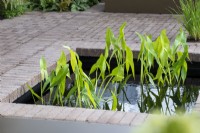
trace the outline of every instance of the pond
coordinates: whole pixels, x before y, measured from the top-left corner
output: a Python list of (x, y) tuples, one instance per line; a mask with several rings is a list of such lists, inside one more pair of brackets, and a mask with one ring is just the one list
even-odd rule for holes
[[(166, 115), (173, 115), (181, 112), (186, 113), (190, 113), (192, 110), (199, 95), (200, 87), (200, 78), (198, 73), (200, 68), (200, 63), (189, 63), (188, 75), (185, 86), (178, 87), (166, 87), (161, 89), (150, 84), (146, 85), (142, 88), (139, 82), (139, 77), (140, 64), (139, 62), (135, 64), (136, 68), (136, 73), (137, 75), (135, 79), (131, 78), (128, 80), (126, 85), (124, 85), (122, 90), (118, 93), (118, 109), (122, 111), (130, 112), (152, 113), (156, 110), (165, 114)], [(113, 88), (119, 88), (120, 84), (115, 83), (114, 85), (110, 83), (105, 91), (103, 95), (103, 99), (107, 102), (106, 106), (101, 101), (99, 108), (110, 109), (112, 108), (112, 100), (111, 91), (117, 91)], [(80, 57), (81, 62), (88, 65), (83, 65), (83, 69), (87, 72), (96, 61), (98, 59), (95, 57)], [(28, 92), (14, 102), (18, 103), (25, 103), (34, 104), (34, 101), (30, 92)], [(68, 90), (72, 87), (73, 81), (67, 79)], [(40, 91), (40, 84), (39, 84), (33, 88), (39, 93)], [(111, 67), (116, 66), (116, 62), (111, 60)], [(66, 103), (65, 106), (75, 106), (75, 102), (70, 104)], [(46, 99), (50, 98), (47, 91)], [(96, 91), (99, 91), (98, 87)], [(37, 104), (41, 104), (39, 101)]]

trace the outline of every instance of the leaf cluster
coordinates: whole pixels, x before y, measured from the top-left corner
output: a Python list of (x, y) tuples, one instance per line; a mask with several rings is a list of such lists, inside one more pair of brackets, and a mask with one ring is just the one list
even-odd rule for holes
[(182, 24), (184, 28), (188, 31), (189, 35), (189, 39), (196, 41), (199, 41), (200, 39), (200, 0), (180, 0), (180, 7), (175, 12), (182, 14), (181, 19), (182, 20), (179, 20)]
[[(50, 75), (48, 75), (46, 63), (45, 59), (41, 57), (40, 63), (41, 77), (42, 81), (41, 86), (41, 91), (40, 95), (36, 94), (33, 89), (29, 85), (29, 88), (34, 98), (38, 98), (41, 104), (47, 104), (56, 105), (77, 107), (94, 108), (94, 109), (102, 107), (102, 103), (104, 109), (115, 110), (122, 110), (122, 104), (120, 105), (118, 101), (118, 96), (121, 91), (125, 92), (123, 89), (127, 81), (131, 76), (135, 76), (133, 57), (133, 54), (131, 50), (126, 44), (124, 33), (124, 29), (126, 24), (125, 22), (120, 29), (119, 37), (115, 37), (112, 31), (108, 28), (106, 35), (106, 46), (104, 54), (101, 55), (95, 64), (91, 68), (89, 76), (83, 71), (82, 67), (82, 63), (77, 53), (67, 46), (63, 46), (68, 49), (70, 53), (70, 64), (67, 64), (66, 59), (66, 55), (62, 51), (60, 58), (57, 62), (56, 70), (53, 70)], [(66, 83), (66, 77), (71, 79), (70, 75), (74, 75), (73, 81), (73, 85), (68, 89)], [(113, 58), (117, 61), (117, 66), (111, 70), (110, 67), (110, 62)], [(106, 91), (110, 92), (111, 97), (107, 98), (103, 97)], [(48, 100), (47, 101), (43, 95), (48, 91), (50, 92)], [(109, 107), (108, 102), (112, 102), (112, 107)], [(129, 70), (131, 70), (133, 74), (129, 75)], [(70, 73), (69, 66), (71, 66), (72, 70)], [(93, 73), (96, 77), (91, 78)], [(109, 54), (112, 48), (111, 56)], [(111, 84), (115, 86), (110, 87)], [(126, 94), (123, 95), (126, 97)]]
[(36, 10), (51, 11), (68, 11), (72, 1), (70, 0), (30, 0), (29, 8), (33, 10), (33, 9)]
[(94, 5), (100, 2), (97, 0), (73, 0), (72, 3), (71, 7), (71, 11), (84, 11)]
[(61, 11), (59, 12), (66, 11), (83, 11), (98, 3), (98, 0), (30, 0), (30, 3), (29, 8), (36, 10), (51, 11)]
[[(171, 112), (168, 106), (169, 100), (172, 99), (176, 104), (174, 105), (179, 105), (180, 108), (184, 108), (185, 104), (182, 100), (183, 100), (180, 91), (181, 87), (184, 87), (184, 83), (186, 79), (188, 66), (187, 65), (187, 60), (189, 59), (188, 52), (188, 46), (186, 42), (186, 37), (185, 33), (181, 30), (179, 34), (177, 35), (173, 45), (168, 38), (165, 30), (163, 30), (158, 38), (154, 41), (152, 41), (151, 36), (141, 35), (137, 33), (141, 40), (141, 45), (140, 52), (138, 58), (141, 63), (141, 68), (140, 81), (142, 92), (141, 103), (139, 103), (140, 111), (143, 112), (150, 112), (156, 109), (161, 109), (161, 111), (166, 113)], [(162, 102), (165, 101), (168, 109), (164, 110), (162, 107)], [(158, 94), (156, 94), (151, 90), (152, 86), (157, 90)], [(152, 73), (152, 69), (156, 70), (156, 74)], [(169, 89), (173, 94), (168, 94)], [(155, 63), (157, 66), (157, 68), (154, 68)], [(147, 93), (144, 93), (144, 88)], [(178, 104), (182, 102), (184, 104)]]
[(26, 10), (27, 4), (27, 0), (0, 0), (0, 16), (3, 18), (12, 18), (16, 16), (22, 15)]

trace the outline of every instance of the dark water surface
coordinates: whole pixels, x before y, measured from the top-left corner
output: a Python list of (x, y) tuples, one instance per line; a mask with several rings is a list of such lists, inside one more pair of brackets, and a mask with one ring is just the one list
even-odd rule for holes
[[(159, 89), (152, 87), (154, 86), (149, 85), (149, 87), (144, 87), (142, 92), (141, 86), (137, 84), (129, 82), (124, 88), (126, 95), (128, 99), (126, 99), (123, 92), (120, 93), (119, 98), (119, 103), (124, 103), (124, 111), (127, 112), (143, 112), (150, 113), (154, 111), (155, 110), (161, 111), (163, 113), (167, 115), (172, 115), (178, 113), (178, 112), (189, 113), (191, 112), (194, 106), (199, 95), (200, 90), (200, 86), (188, 86), (177, 88), (176, 87), (172, 88), (165, 88)], [(104, 96), (105, 98), (109, 98), (110, 97), (110, 93), (111, 92), (107, 91)], [(109, 106), (112, 107), (112, 102), (109, 102)], [(140, 106), (144, 106), (142, 107), (144, 108), (140, 107)], [(160, 94), (157, 93), (159, 92)], [(139, 107), (138, 104), (140, 105)]]

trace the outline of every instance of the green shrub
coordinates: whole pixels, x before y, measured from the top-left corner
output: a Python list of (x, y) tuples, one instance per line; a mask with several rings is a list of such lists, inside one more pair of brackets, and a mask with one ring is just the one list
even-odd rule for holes
[(100, 1), (96, 0), (73, 0), (71, 7), (71, 11), (83, 11), (98, 3)]
[(71, 0), (30, 0), (30, 3), (29, 8), (38, 10), (49, 11), (65, 11), (69, 10), (69, 7), (71, 3)]
[(99, 3), (98, 2), (98, 0), (30, 0), (30, 4), (31, 3), (29, 7), (32, 9), (47, 11), (69, 11), (67, 10), (76, 11), (83, 11), (87, 9), (95, 4)]
[(176, 12), (182, 13), (184, 15), (181, 17), (181, 21), (184, 28), (188, 31), (189, 35), (189, 39), (197, 41), (200, 40), (200, 0), (180, 0), (180, 10)]
[(0, 0), (0, 16), (4, 18), (11, 18), (17, 16), (18, 16), (24, 13), (26, 9), (26, 2), (28, 1), (24, 0)]

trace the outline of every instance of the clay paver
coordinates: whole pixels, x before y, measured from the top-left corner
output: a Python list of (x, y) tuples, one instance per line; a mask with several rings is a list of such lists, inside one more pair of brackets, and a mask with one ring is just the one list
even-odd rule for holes
[(120, 124), (118, 123), (122, 120), (126, 113), (124, 112), (116, 112), (108, 121), (108, 123), (113, 124)]
[(112, 117), (113, 117), (116, 112), (114, 111), (107, 111), (103, 113), (96, 122), (99, 123), (108, 123), (108, 122), (111, 118)]
[[(2, 115), (12, 108), (13, 108), (13, 105), (11, 104), (6, 103), (8, 104), (6, 104), (2, 103), (5, 105), (1, 106), (0, 111), (1, 116)], [(0, 104), (2, 104), (1, 102)]]
[(136, 118), (136, 113), (126, 113), (125, 115), (119, 123), (122, 125), (130, 125), (130, 124), (134, 118), (135, 116)]
[(35, 108), (34, 107), (33, 105), (26, 105), (25, 107), (24, 105), (22, 109), (17, 111), (16, 113), (15, 111), (15, 116), (18, 117), (23, 117), (25, 114)]
[(85, 109), (76, 119), (76, 121), (86, 121), (89, 116), (96, 111), (92, 109)]
[(19, 104), (21, 105), (13, 105), (14, 107), (8, 110), (4, 113), (4, 116), (14, 116), (15, 113), (23, 108), (25, 105)]
[(46, 106), (44, 105), (42, 109), (40, 110), (42, 111), (40, 111), (34, 115), (34, 118), (39, 119), (46, 119), (47, 118), (49, 113), (51, 112), (53, 108), (56, 108), (53, 106)]
[(138, 113), (136, 116), (136, 118), (135, 116), (131, 123), (131, 126), (136, 126), (140, 125), (145, 122), (146, 119), (148, 115), (146, 114)]
[(69, 120), (73, 121), (77, 119), (85, 110), (86, 109), (81, 108), (77, 108), (75, 109), (68, 114), (65, 118), (65, 120)]
[(87, 119), (86, 121), (91, 122), (96, 122), (101, 116), (102, 115), (104, 114), (105, 110), (97, 110), (91, 114)]
[(34, 109), (30, 110), (31, 111), (25, 112), (27, 113), (22, 116), (26, 118), (27, 117), (28, 118), (32, 118), (38, 113), (41, 111), (43, 111), (41, 110), (45, 107), (43, 106), (37, 105), (33, 105), (35, 106)]
[(45, 118), (48, 119), (55, 119), (58, 114), (60, 114), (64, 109), (65, 111), (65, 107), (55, 107), (51, 109), (52, 110), (47, 113)]
[(56, 115), (54, 119), (59, 120), (65, 120), (65, 118), (75, 109), (73, 108), (65, 108), (65, 109)]

